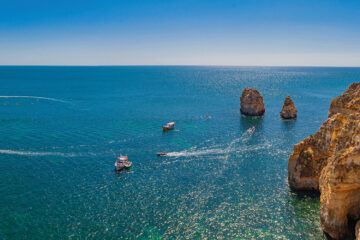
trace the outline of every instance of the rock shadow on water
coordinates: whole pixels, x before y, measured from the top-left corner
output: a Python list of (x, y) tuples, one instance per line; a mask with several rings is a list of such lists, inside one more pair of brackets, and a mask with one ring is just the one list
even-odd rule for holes
[(297, 128), (297, 124), (298, 126), (296, 119), (292, 119), (286, 120), (282, 118), (281, 118), (282, 120), (280, 124), (281, 124), (281, 130), (280, 130), (284, 137), (283, 137), (288, 143), (292, 143), (290, 144), (289, 145), (289, 151), (293, 150), (291, 149), (292, 145), (290, 145), (296, 143), (296, 141), (298, 141), (297, 135), (299, 130)]
[(240, 118), (240, 129), (241, 131), (245, 131), (249, 129), (249, 128), (254, 126), (256, 130), (260, 130), (263, 128), (264, 120), (263, 116), (247, 116), (242, 114)]
[(296, 118), (294, 119), (285, 119), (281, 118), (282, 121), (281, 121), (283, 130), (287, 131), (291, 131), (295, 128), (297, 120), (296, 122)]
[(290, 119), (286, 119), (281, 117), (279, 118), (281, 119), (283, 123), (292, 123), (296, 122), (297, 118)]
[(297, 199), (302, 200), (300, 199), (305, 199), (320, 200), (320, 192), (307, 190), (296, 190), (290, 187), (290, 196), (296, 197)]

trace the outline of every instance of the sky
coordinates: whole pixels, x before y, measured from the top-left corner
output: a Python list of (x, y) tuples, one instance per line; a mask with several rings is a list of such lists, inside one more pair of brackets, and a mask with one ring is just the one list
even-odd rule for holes
[(242, 66), (360, 66), (360, 0), (355, 0), (196, 0), (124, 0), (0, 0), (0, 65), (219, 65)]

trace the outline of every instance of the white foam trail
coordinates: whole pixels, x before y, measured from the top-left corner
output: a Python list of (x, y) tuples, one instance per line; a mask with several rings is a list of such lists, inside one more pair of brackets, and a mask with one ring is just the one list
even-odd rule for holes
[(186, 150), (178, 152), (173, 152), (167, 153), (167, 156), (178, 157), (187, 157), (194, 156), (207, 155), (211, 155), (211, 154), (215, 155), (222, 154), (226, 152), (226, 150), (222, 149), (205, 149), (207, 150), (189, 151)]
[(66, 101), (58, 99), (45, 97), (31, 96), (0, 96), (0, 98), (25, 98), (36, 99), (47, 100), (51, 101), (60, 102), (66, 103)]
[(255, 130), (256, 129), (252, 129), (250, 128), (244, 132), (241, 137), (242, 138), (242, 142), (244, 142), (248, 140), (249, 140), (249, 139), (253, 134)]
[[(224, 158), (224, 163), (226, 163), (228, 159), (231, 152), (234, 152), (235, 154), (239, 154), (250, 151), (255, 151), (265, 149), (269, 149), (271, 146), (271, 144), (267, 143), (260, 145), (245, 147), (246, 146), (239, 148), (241, 149), (236, 149), (232, 150), (230, 147), (240, 139), (236, 139), (231, 142), (227, 148), (223, 149), (218, 148), (212, 149), (203, 149), (195, 151), (183, 150), (185, 151), (167, 153), (167, 156), (176, 158), (183, 157), (195, 157), (203, 155), (222, 155), (226, 158)], [(180, 161), (178, 160), (174, 160), (176, 161), (166, 162), (162, 162), (165, 164), (169, 164), (174, 163)]]
[(42, 152), (24, 151), (12, 150), (0, 149), (0, 154), (16, 155), (29, 156), (57, 156), (68, 157), (72, 157), (76, 156), (75, 154), (71, 153), (66, 154), (68, 153), (52, 152)]
[(197, 147), (195, 146), (193, 147), (188, 150), (186, 150), (178, 152), (173, 152), (167, 153), (167, 156), (174, 157), (187, 157), (205, 155), (219, 155), (226, 154), (226, 161), (228, 160), (229, 154), (232, 150), (232, 148), (236, 143), (241, 142), (246, 142), (252, 135), (254, 131), (255, 130), (248, 129), (247, 131), (243, 133), (241, 137), (236, 139), (232, 140), (226, 148), (205, 148), (197, 150), (196, 151)]

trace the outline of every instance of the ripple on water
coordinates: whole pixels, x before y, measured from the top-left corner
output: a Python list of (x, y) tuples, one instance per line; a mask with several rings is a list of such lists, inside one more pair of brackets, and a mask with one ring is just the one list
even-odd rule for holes
[[(0, 73), (1, 86), (6, 86), (3, 100), (9, 103), (0, 105), (0, 131), (2, 139), (0, 146), (0, 239), (86, 239), (186, 238), (193, 239), (323, 239), (319, 216), (319, 196), (297, 194), (290, 191), (287, 182), (287, 160), (294, 144), (316, 131), (327, 116), (330, 96), (336, 96), (343, 92), (349, 83), (360, 78), (360, 69), (324, 68), (181, 67), (122, 67), (72, 68), (1, 67)], [(242, 117), (239, 111), (239, 97), (244, 87), (257, 88), (264, 97), (266, 113), (262, 118)], [(288, 95), (292, 96), (299, 113), (297, 121), (281, 121), (279, 115), (284, 98)], [(131, 170), (115, 173), (113, 164), (119, 153), (127, 154), (133, 163)], [(176, 130), (163, 133), (160, 126), (171, 121), (176, 121)], [(8, 96), (41, 96), (49, 99), (17, 98), (4, 98)], [(156, 152), (168, 152), (168, 157), (157, 157)], [(255, 126), (255, 132), (247, 131), (251, 126)], [(211, 115), (212, 119), (204, 120), (205, 115)]]

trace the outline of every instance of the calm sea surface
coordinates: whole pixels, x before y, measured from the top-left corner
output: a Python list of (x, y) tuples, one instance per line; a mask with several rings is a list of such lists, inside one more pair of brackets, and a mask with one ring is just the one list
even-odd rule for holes
[[(233, 67), (0, 67), (0, 239), (238, 239), (323, 239), (319, 216), (319, 195), (295, 194), (290, 190), (287, 181), (287, 160), (294, 144), (316, 131), (327, 117), (330, 100), (345, 91), (350, 82), (360, 81), (360, 68), (263, 68)], [(241, 117), (239, 98), (244, 87), (258, 88), (264, 98), (266, 112), (263, 118)], [(281, 121), (279, 114), (286, 95), (291, 95), (298, 110), (298, 119), (294, 121)], [(114, 161), (119, 153), (127, 154), (134, 165), (129, 172), (114, 173)], [(176, 121), (176, 130), (163, 133), (160, 126), (171, 121)], [(156, 157), (158, 151), (171, 153), (169, 157)], [(257, 129), (252, 133), (247, 131), (252, 125)], [(207, 114), (213, 117), (206, 121)]]

